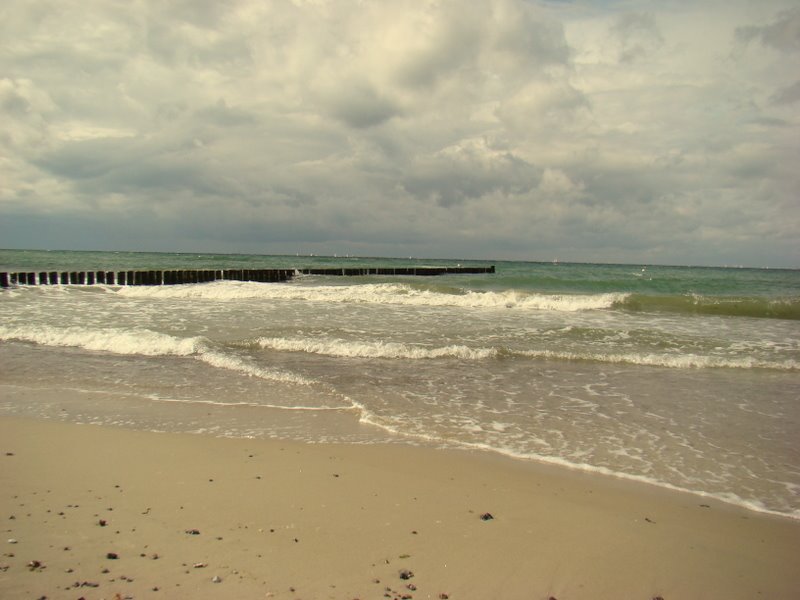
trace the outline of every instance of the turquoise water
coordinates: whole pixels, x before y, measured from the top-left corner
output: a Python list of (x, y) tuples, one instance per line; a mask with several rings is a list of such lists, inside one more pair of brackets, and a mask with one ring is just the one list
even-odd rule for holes
[(352, 277), (300, 276), (287, 283), (220, 282), (158, 287), (82, 286), (21, 286), (0, 292), (0, 412), (147, 429), (235, 436), (290, 438), (312, 442), (407, 443), (478, 449), (709, 495), (752, 509), (800, 518), (800, 385), (800, 271), (786, 270), (371, 258), (80, 252), (0, 251), (0, 271), (271, 268), (455, 265), (496, 266), (496, 274), (431, 277), (375, 276)]

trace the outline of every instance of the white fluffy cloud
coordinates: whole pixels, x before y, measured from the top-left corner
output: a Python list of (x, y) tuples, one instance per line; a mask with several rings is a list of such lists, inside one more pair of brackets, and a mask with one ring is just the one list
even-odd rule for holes
[(390, 3), (361, 0), (210, 0), (147, 2), (12, 0), (0, 7), (0, 193), (0, 246), (263, 252), (314, 252), (500, 258), (798, 265), (800, 79), (800, 13), (791, 1), (621, 3), (537, 2), (530, 0), (410, 0)]

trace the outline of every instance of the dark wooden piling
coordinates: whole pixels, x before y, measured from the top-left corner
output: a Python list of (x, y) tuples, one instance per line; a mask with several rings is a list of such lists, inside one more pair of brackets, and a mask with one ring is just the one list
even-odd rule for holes
[(394, 267), (271, 269), (185, 270), (166, 270), (114, 271), (28, 272), (0, 272), (0, 286), (5, 288), (18, 285), (51, 285), (61, 284), (82, 285), (104, 284), (109, 285), (143, 285), (147, 286), (213, 282), (221, 280), (242, 281), (263, 283), (270, 282), (284, 282), (292, 279), (298, 273), (309, 275), (359, 277), (372, 275), (433, 276), (452, 274), (470, 274), (495, 273), (495, 267), (455, 267), (438, 266), (434, 267)]

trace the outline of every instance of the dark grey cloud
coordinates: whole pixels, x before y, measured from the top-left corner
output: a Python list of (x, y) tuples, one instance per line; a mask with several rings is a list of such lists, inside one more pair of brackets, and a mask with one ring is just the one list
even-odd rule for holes
[(626, 13), (619, 16), (611, 27), (611, 31), (618, 39), (620, 44), (619, 55), (620, 62), (632, 62), (646, 56), (663, 45), (664, 39), (653, 15), (648, 13)]
[(775, 20), (768, 25), (749, 25), (736, 28), (736, 38), (747, 44), (755, 39), (762, 44), (784, 52), (800, 52), (800, 7), (795, 7), (780, 12)]
[(783, 88), (782, 88), (775, 92), (771, 98), (771, 100), (774, 104), (781, 105), (786, 105), (795, 103), (800, 101), (800, 80), (791, 85)]

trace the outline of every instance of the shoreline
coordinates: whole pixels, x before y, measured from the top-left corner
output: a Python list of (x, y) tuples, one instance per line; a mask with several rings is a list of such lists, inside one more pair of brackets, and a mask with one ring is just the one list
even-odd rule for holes
[(169, 598), (508, 598), (602, 599), (607, 598), (791, 598), (800, 585), (795, 559), (800, 553), (800, 524), (795, 519), (755, 512), (715, 499), (552, 465), (525, 462), (486, 452), (397, 445), (308, 444), (275, 440), (216, 438), (197, 434), (157, 433), (2, 416), (0, 420), (0, 517), (4, 527), (0, 560), (0, 596), (11, 598)]
[[(439, 439), (428, 435), (399, 431), (374, 422), (339, 416), (360, 413), (360, 408), (346, 408), (316, 411), (314, 420), (306, 420), (299, 414), (302, 410), (246, 404), (219, 403), (214, 401), (168, 402), (146, 400), (151, 425), (161, 422), (176, 423), (196, 422), (197, 427), (184, 429), (150, 428), (140, 422), (141, 412), (137, 408), (135, 417), (117, 419), (107, 414), (99, 416), (103, 404), (93, 404), (91, 413), (96, 416), (76, 420), (74, 415), (87, 397), (114, 394), (117, 401), (130, 397), (137, 405), (142, 398), (122, 392), (115, 393), (104, 390), (81, 390), (63, 387), (59, 389), (33, 387), (29, 384), (0, 384), (0, 394), (14, 395), (20, 403), (27, 403), (34, 399), (46, 401), (36, 413), (8, 413), (0, 418), (43, 420), (49, 422), (117, 428), (142, 432), (238, 438), (236, 434), (230, 434), (225, 430), (199, 426), (201, 421), (224, 422), (225, 414), (207, 412), (214, 409), (223, 410), (235, 406), (240, 410), (275, 410), (269, 417), (272, 428), (279, 422), (285, 427), (279, 434), (272, 436), (263, 431), (255, 431), (241, 439), (285, 440), (289, 443), (345, 445), (395, 445), (426, 448), (448, 452), (486, 454), (501, 460), (530, 464), (532, 468), (553, 469), (621, 481), (628, 485), (654, 487), (671, 493), (688, 494), (701, 503), (713, 500), (750, 513), (786, 519), (800, 523), (800, 510), (789, 513), (768, 508), (734, 494), (727, 497), (712, 492), (693, 490), (643, 476), (580, 463), (574, 463), (555, 457), (516, 454), (505, 449), (467, 442)], [(62, 411), (62, 419), (52, 419), (40, 416), (56, 410)], [(318, 435), (301, 436), (301, 432), (309, 427)]]

